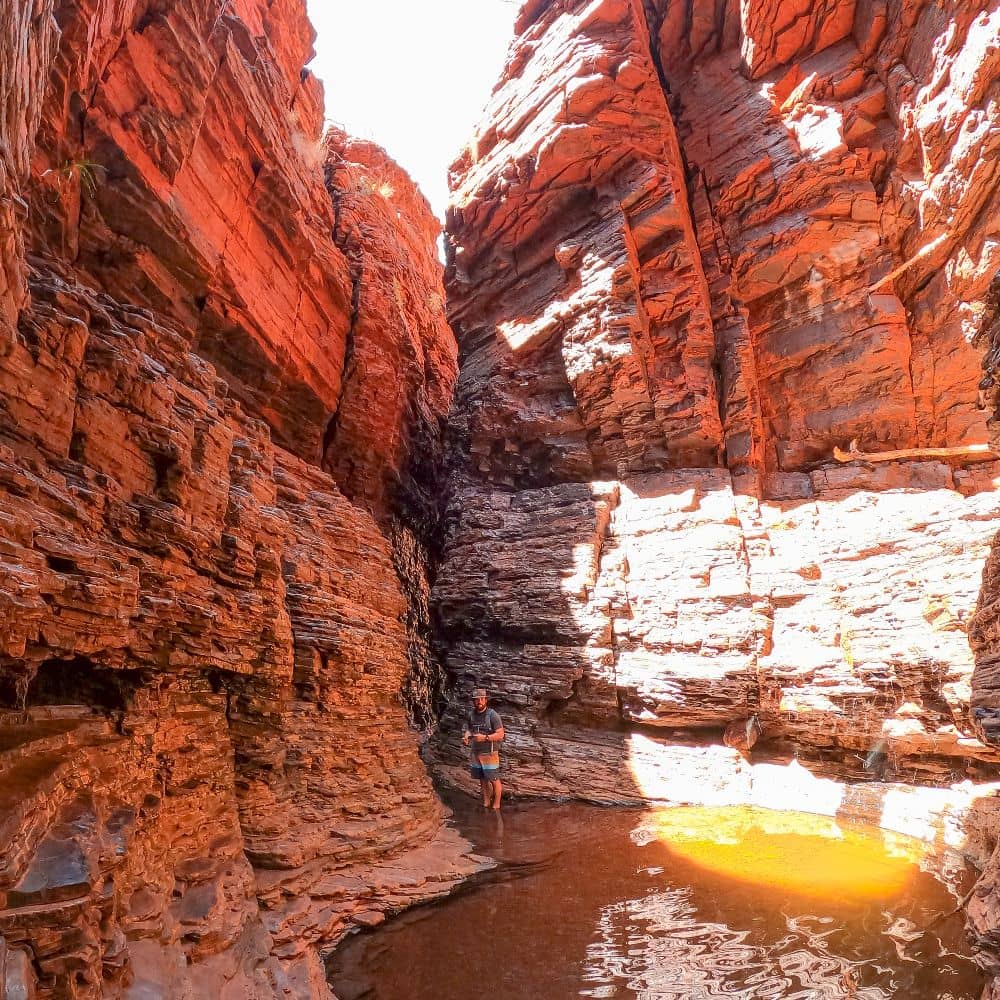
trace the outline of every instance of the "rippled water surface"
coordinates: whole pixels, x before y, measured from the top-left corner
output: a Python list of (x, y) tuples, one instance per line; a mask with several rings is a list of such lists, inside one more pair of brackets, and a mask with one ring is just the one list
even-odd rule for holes
[(329, 960), (330, 981), (341, 1000), (434, 1000), (585, 997), (696, 1000), (703, 998), (905, 998), (909, 1000), (976, 1000), (983, 982), (969, 958), (960, 915), (931, 923), (957, 905), (954, 895), (920, 867), (920, 847), (910, 840), (813, 816), (742, 809), (676, 809), (646, 814), (549, 803), (514, 807), (497, 818), (458, 804), (457, 823), (481, 851), (499, 860), (499, 868), (443, 903), (412, 911), (371, 933), (351, 939)]

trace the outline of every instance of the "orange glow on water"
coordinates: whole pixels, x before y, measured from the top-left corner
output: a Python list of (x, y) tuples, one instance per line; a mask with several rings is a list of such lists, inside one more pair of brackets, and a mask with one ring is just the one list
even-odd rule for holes
[(335, 994), (345, 1000), (437, 1000), (467, 995), (471, 984), (489, 982), (505, 998), (659, 1000), (855, 998), (859, 1000), (974, 1000), (982, 995), (983, 979), (972, 960), (960, 914), (938, 917), (955, 909), (955, 896), (918, 863), (924, 847), (909, 839), (816, 816), (737, 808), (682, 808), (652, 812), (599, 809), (570, 804), (512, 804), (501, 817), (478, 812), (464, 799), (453, 803), (462, 831), (483, 855), (495, 858), (499, 865), (468, 890), (388, 922), (370, 935), (355, 935), (331, 956), (328, 971)]
[(703, 869), (745, 882), (814, 898), (831, 899), (849, 903), (891, 898), (902, 892), (916, 873), (925, 848), (919, 841), (873, 827), (864, 827), (806, 813), (778, 812), (748, 807), (734, 808), (679, 807), (664, 810), (644, 824), (669, 851)]

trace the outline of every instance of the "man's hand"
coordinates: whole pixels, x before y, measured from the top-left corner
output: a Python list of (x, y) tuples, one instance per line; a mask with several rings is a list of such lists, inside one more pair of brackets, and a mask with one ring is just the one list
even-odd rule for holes
[(477, 733), (474, 738), (476, 743), (488, 742), (493, 738), (489, 735), (479, 734)]

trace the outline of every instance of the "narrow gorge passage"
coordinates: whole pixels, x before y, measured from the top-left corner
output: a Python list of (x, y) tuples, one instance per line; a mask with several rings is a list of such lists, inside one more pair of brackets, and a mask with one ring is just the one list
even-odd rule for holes
[[(678, 961), (677, 941), (740, 943), (755, 899), (781, 900), (774, 884), (736, 891), (683, 856), (684, 824), (643, 847), (628, 838), (642, 811), (728, 808), (755, 821), (731, 834), (758, 861), (783, 842), (774, 813), (803, 811), (835, 838), (867, 823), (881, 844), (912, 837), (942, 883), (911, 871), (920, 899), (864, 915), (830, 953), (813, 924), (838, 914), (769, 912), (763, 964), (795, 961), (794, 934), (815, 938), (803, 995), (1000, 998), (1000, 92), (999, 0), (528, 0), (517, 9), (506, 64), (452, 169), (444, 232), (398, 154), (338, 127), (336, 99), (310, 70), (314, 37), (303, 0), (5, 0), (0, 26), (0, 998), (330, 998), (327, 958), (351, 934), (485, 878), (481, 819), (450, 823), (448, 801), (474, 791), (460, 734), (472, 689), (486, 686), (508, 732), (502, 756), (513, 841), (527, 844), (551, 820), (594, 866), (594, 907), (581, 915), (573, 946), (604, 962), (597, 991), (631, 982), (655, 996), (678, 995), (662, 970), (684, 965), (690, 1000), (728, 984), (723, 968)], [(904, 924), (963, 899), (964, 909), (940, 934), (955, 982), (932, 951), (887, 973)], [(634, 928), (638, 966), (586, 936), (657, 897), (657, 913)], [(693, 925), (649, 928), (688, 893), (700, 899)], [(503, 883), (440, 909), (494, 906)], [(724, 889), (739, 905), (727, 915), (701, 904)], [(794, 988), (761, 972), (759, 997)], [(530, 997), (528, 970), (504, 995)], [(612, 889), (644, 867), (637, 889)]]

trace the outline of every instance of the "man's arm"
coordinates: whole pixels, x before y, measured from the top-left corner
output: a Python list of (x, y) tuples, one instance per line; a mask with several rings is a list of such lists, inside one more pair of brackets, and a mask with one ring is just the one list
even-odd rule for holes
[(504, 740), (505, 736), (505, 732), (502, 726), (500, 728), (489, 734), (476, 734), (474, 737), (475, 742), (498, 742)]

